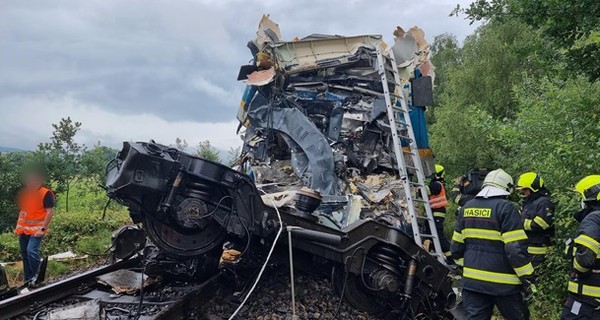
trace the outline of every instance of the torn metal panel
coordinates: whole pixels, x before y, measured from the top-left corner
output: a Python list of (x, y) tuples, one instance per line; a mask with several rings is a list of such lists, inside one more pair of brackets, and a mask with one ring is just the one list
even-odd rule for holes
[(334, 174), (334, 164), (333, 153), (328, 141), (310, 120), (304, 116), (298, 108), (273, 108), (267, 99), (253, 99), (248, 114), (248, 118), (254, 127), (259, 128), (276, 130), (283, 133), (290, 144), (292, 164), (294, 172), (311, 188), (325, 194), (338, 194), (337, 179)]
[(276, 208), (286, 207), (293, 207), (295, 202), (294, 198), (296, 194), (296, 190), (290, 190), (286, 191), (279, 192), (266, 194), (261, 197), (265, 205)]
[[(234, 169), (154, 143), (126, 143), (107, 174), (107, 193), (143, 218), (144, 228), (156, 247), (147, 246), (144, 251), (147, 274), (167, 274), (190, 277), (216, 272), (219, 262), (263, 263), (262, 254), (272, 255), (268, 243), (281, 244), (281, 230), (289, 229), (288, 242), (292, 251), (306, 253), (318, 268), (334, 265), (333, 282), (335, 287), (348, 286), (344, 298), (365, 297), (353, 306), (376, 313), (380, 307), (397, 309), (406, 318), (419, 314), (432, 319), (450, 319), (441, 315), (456, 302), (446, 267), (411, 238), (406, 199), (414, 198), (414, 191), (402, 184), (401, 179), (411, 179), (411, 173), (397, 167), (395, 150), (401, 158), (398, 144), (408, 146), (406, 110), (410, 113), (419, 152), (430, 152), (424, 115), (427, 86), (412, 80), (432, 75), (432, 68), (428, 63), (428, 46), (418, 29), (398, 30), (395, 49), (403, 55), (402, 77), (398, 79), (391, 53), (379, 36), (359, 36), (349, 37), (314, 34), (304, 39), (285, 42), (280, 39), (279, 26), (265, 16), (261, 21), (256, 39), (248, 43), (254, 64), (243, 66), (237, 78), (249, 84), (244, 92), (238, 113), (244, 146)], [(402, 283), (409, 285), (414, 281), (419, 288), (414, 296), (404, 294)], [(387, 114), (404, 101), (402, 116)], [(144, 173), (143, 181), (131, 184), (139, 172)], [(412, 265), (415, 272), (406, 275), (407, 266)], [(236, 250), (223, 255), (223, 248)], [(399, 142), (396, 133), (402, 136)]]
[(392, 47), (392, 52), (393, 52), (398, 66), (402, 68), (406, 67), (414, 62), (415, 54), (418, 49), (416, 41), (412, 34), (404, 32), (404, 30), (400, 27), (396, 27), (398, 28), (394, 31), (395, 39), (394, 45)]
[(397, 61), (399, 68), (398, 70), (403, 81), (407, 81), (415, 77), (415, 72), (417, 69), (422, 76), (431, 76), (433, 81), (435, 75), (434, 68), (430, 60), (430, 47), (426, 40), (423, 30), (415, 26), (410, 29), (406, 33), (401, 27), (397, 27), (393, 33), (395, 37), (392, 50)]
[(374, 48), (382, 43), (382, 35), (365, 35), (349, 37), (333, 36), (328, 37), (321, 35), (323, 37), (311, 37), (306, 40), (276, 43), (271, 44), (273, 52), (280, 68), (287, 69), (291, 72), (311, 68), (316, 68), (322, 65), (323, 62), (329, 60), (336, 60), (342, 63), (351, 58), (362, 47)]
[(280, 41), (281, 35), (280, 29), (278, 24), (274, 23), (269, 17), (269, 15), (263, 15), (259, 23), (257, 32), (257, 36), (254, 42), (260, 51), (265, 47), (266, 44)]
[[(381, 218), (396, 226), (402, 225), (404, 218), (402, 212), (404, 197), (402, 187), (393, 174), (395, 168), (391, 132), (383, 91), (384, 85), (397, 94), (404, 94), (408, 105), (419, 112), (412, 112), (411, 117), (421, 155), (424, 159), (425, 173), (429, 175), (432, 161), (428, 140), (423, 107), (429, 100), (426, 76), (433, 77), (433, 67), (429, 60), (430, 50), (422, 30), (416, 27), (405, 30), (399, 27), (394, 30), (395, 44), (388, 49), (381, 35), (340, 36), (315, 33), (292, 41), (283, 41), (280, 36), (279, 26), (264, 16), (251, 49), (258, 69), (249, 75), (245, 83), (254, 84), (245, 90), (238, 119), (245, 128), (242, 168), (270, 193), (278, 195), (294, 192), (304, 186), (316, 191), (325, 197), (315, 214), (323, 224), (343, 227), (349, 221), (367, 216)], [(379, 66), (375, 50), (378, 46), (394, 52), (401, 77), (401, 85), (382, 84), (380, 72), (388, 72), (391, 79), (391, 63), (387, 60), (384, 66)], [(292, 200), (279, 199), (277, 206), (295, 207)], [(342, 197), (343, 201), (333, 200), (333, 196)], [(402, 140), (403, 146), (408, 146), (408, 141)], [(358, 196), (363, 201), (351, 201)], [(414, 89), (411, 83), (417, 78)], [(413, 98), (417, 105), (413, 108)]]
[(98, 283), (111, 287), (112, 291), (118, 294), (134, 294), (140, 291), (142, 285), (146, 287), (154, 283), (154, 279), (150, 278), (143, 273), (131, 271), (132, 270), (124, 269), (101, 275), (97, 279)]
[(275, 68), (271, 67), (267, 70), (255, 71), (247, 75), (247, 80), (243, 81), (248, 85), (255, 86), (263, 86), (270, 83), (274, 80), (276, 74), (274, 69)]

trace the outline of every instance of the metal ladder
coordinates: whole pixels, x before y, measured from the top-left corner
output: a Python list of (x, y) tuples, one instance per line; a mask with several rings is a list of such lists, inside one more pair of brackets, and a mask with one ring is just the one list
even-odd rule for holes
[[(392, 135), (392, 139), (399, 177), (403, 184), (408, 206), (408, 212), (413, 234), (414, 240), (419, 246), (424, 247), (424, 241), (429, 240), (433, 243), (434, 247), (433, 253), (440, 262), (446, 264), (445, 257), (442, 250), (433, 215), (429, 202), (428, 193), (423, 169), (409, 113), (409, 108), (404, 95), (403, 85), (399, 75), (394, 55), (390, 50), (386, 56), (381, 47), (377, 46), (376, 50), (378, 66), (378, 72), (381, 78), (389, 123)], [(419, 221), (426, 221), (431, 234), (420, 233)], [(401, 138), (409, 141), (409, 151), (403, 151), (401, 144)], [(406, 165), (404, 154), (410, 156), (413, 166)], [(425, 216), (419, 215), (417, 210), (421, 204), (425, 211)], [(409, 169), (416, 174), (417, 182), (413, 181), (409, 175)], [(392, 83), (398, 92), (390, 93), (389, 87)], [(388, 80), (387, 70), (393, 74), (393, 81)], [(413, 187), (417, 189), (416, 195), (413, 199), (412, 191)], [(408, 132), (408, 136), (402, 134), (403, 128)], [(390, 66), (386, 66), (389, 61)], [(399, 101), (400, 106), (396, 106)]]

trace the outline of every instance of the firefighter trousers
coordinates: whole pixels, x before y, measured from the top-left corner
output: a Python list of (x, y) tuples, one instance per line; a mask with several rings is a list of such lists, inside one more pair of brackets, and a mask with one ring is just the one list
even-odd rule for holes
[(560, 320), (600, 320), (600, 310), (598, 310), (599, 307), (594, 306), (578, 301), (577, 296), (570, 294), (564, 305), (563, 312)]
[(496, 296), (465, 290), (462, 293), (463, 301), (469, 315), (468, 320), (490, 320), (493, 312), (494, 307), (495, 305), (506, 320), (529, 320), (529, 312), (527, 304), (521, 292), (515, 294), (504, 296)]
[(439, 217), (435, 217), (434, 220), (440, 243), (442, 251), (447, 256), (445, 257), (449, 257), (450, 253), (450, 247), (451, 245), (444, 232), (444, 220), (446, 219)]

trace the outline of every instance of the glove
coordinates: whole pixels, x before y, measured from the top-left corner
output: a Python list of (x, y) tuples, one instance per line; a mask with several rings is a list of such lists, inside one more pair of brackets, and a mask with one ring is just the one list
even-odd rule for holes
[(531, 280), (525, 280), (523, 281), (524, 285), (524, 289), (523, 296), (526, 301), (530, 301), (533, 297), (533, 296), (537, 294), (538, 290), (536, 284)]
[(533, 294), (537, 294), (538, 290), (536, 285), (532, 283), (528, 287), (529, 291)]

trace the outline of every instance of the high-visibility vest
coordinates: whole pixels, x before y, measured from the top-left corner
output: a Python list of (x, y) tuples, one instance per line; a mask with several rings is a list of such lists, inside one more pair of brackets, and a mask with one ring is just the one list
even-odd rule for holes
[(18, 221), (17, 220), (16, 233), (19, 234), (32, 235), (38, 233), (44, 225), (44, 221), (46, 217), (46, 208), (44, 208), (44, 198), (48, 192), (53, 192), (46, 188), (42, 187), (35, 191), (22, 190), (18, 197), (18, 202), (20, 210)]
[(438, 209), (443, 208), (448, 206), (448, 202), (446, 196), (446, 192), (444, 187), (442, 183), (440, 194), (435, 195), (431, 194), (429, 195), (429, 199), (430, 207), (433, 209)]

